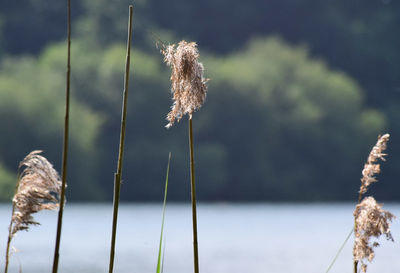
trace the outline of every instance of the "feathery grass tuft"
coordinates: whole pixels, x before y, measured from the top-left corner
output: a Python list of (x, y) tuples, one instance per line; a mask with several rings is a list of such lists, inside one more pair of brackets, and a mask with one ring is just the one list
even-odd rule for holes
[(358, 264), (361, 263), (361, 270), (366, 273), (367, 267), (365, 262), (367, 259), (370, 263), (374, 256), (373, 248), (379, 245), (377, 242), (370, 244), (370, 238), (375, 237), (377, 238), (384, 233), (388, 239), (393, 241), (389, 228), (390, 224), (389, 223), (395, 216), (389, 212), (382, 209), (382, 205), (376, 203), (375, 199), (371, 196), (367, 197), (362, 200), (363, 195), (367, 192), (369, 186), (373, 183), (377, 182), (376, 176), (380, 171), (380, 164), (378, 164), (378, 160), (385, 161), (386, 154), (383, 152), (386, 150), (390, 135), (386, 134), (378, 137), (378, 141), (372, 149), (362, 171), (361, 185), (360, 187), (357, 205), (353, 214), (355, 218), (354, 226), (353, 228), (344, 241), (328, 268), (326, 272), (327, 273), (329, 272), (350, 236), (354, 231), (355, 235), (355, 240), (353, 250), (353, 272), (358, 273)]
[(379, 246), (378, 242), (369, 243), (372, 237), (378, 238), (384, 234), (388, 240), (394, 241), (390, 231), (390, 223), (395, 216), (391, 213), (382, 209), (382, 204), (378, 204), (372, 196), (370, 196), (363, 199), (363, 201), (357, 205), (354, 214), (356, 224), (355, 227), (355, 240), (353, 252), (354, 260), (361, 263), (361, 270), (366, 273), (367, 265), (365, 262), (367, 259), (370, 263), (375, 256), (373, 248)]
[(177, 46), (173, 45), (163, 46), (161, 52), (164, 56), (164, 62), (171, 67), (171, 90), (173, 94), (173, 104), (170, 111), (167, 116), (169, 123), (165, 126), (169, 128), (174, 124), (175, 120), (179, 121), (186, 113), (191, 117), (193, 112), (199, 109), (205, 101), (207, 92), (207, 84), (208, 79), (204, 78), (204, 68), (202, 63), (198, 62), (199, 55), (196, 43), (192, 42), (181, 41)]
[(386, 150), (390, 135), (385, 133), (385, 135), (378, 137), (378, 141), (372, 149), (364, 166), (362, 173), (361, 183), (358, 200), (354, 213), (354, 230), (355, 238), (353, 250), (353, 272), (357, 273), (359, 263), (361, 263), (361, 270), (366, 273), (367, 267), (366, 261), (372, 262), (374, 256), (374, 252), (373, 248), (379, 245), (377, 242), (370, 243), (370, 239), (373, 237), (379, 238), (384, 233), (388, 239), (393, 240), (390, 230), (390, 223), (395, 216), (389, 212), (382, 209), (382, 205), (377, 203), (372, 196), (367, 197), (362, 200), (363, 195), (366, 193), (370, 184), (377, 182), (376, 176), (380, 171), (380, 167), (379, 160), (385, 161), (386, 154), (383, 152)]
[(44, 157), (40, 155), (41, 151), (36, 150), (27, 155), (19, 165), (19, 170), (22, 170), (18, 176), (16, 191), (12, 201), (12, 215), (9, 230), (6, 253), (5, 272), (8, 273), (9, 256), (11, 240), (18, 231), (23, 230), (28, 230), (30, 225), (39, 225), (31, 215), (42, 210), (54, 210), (58, 208), (60, 199), (62, 182), (60, 180), (60, 176), (49, 161)]
[(385, 156), (388, 155), (384, 153), (387, 147), (387, 143), (389, 140), (390, 134), (386, 134), (379, 137), (377, 143), (372, 149), (365, 164), (362, 172), (361, 187), (360, 187), (358, 203), (360, 203), (363, 195), (367, 192), (369, 186), (373, 183), (377, 182), (376, 175), (380, 173), (380, 164), (376, 163), (380, 160), (385, 161)]

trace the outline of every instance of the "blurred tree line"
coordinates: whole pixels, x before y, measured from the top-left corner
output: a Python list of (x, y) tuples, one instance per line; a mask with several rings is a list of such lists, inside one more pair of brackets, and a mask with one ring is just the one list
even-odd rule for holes
[[(395, 166), (400, 163), (400, 127), (397, 121), (400, 85), (400, 55), (396, 52), (400, 44), (400, 36), (396, 35), (400, 22), (400, 4), (391, 0), (365, 2), (340, 0), (324, 2), (309, 0), (283, 1), (198, 1), (176, 0), (167, 1), (139, 0), (135, 2), (134, 23), (133, 79), (129, 100), (129, 113), (122, 196), (124, 200), (161, 200), (168, 151), (173, 153), (169, 196), (176, 201), (189, 199), (187, 125), (186, 118), (169, 130), (164, 129), (166, 114), (170, 108), (169, 74), (155, 45), (155, 41), (176, 42), (183, 38), (198, 41), (201, 57), (206, 69), (206, 76), (210, 78), (208, 99), (202, 109), (194, 117), (199, 200), (347, 200), (355, 198), (359, 185), (360, 172), (377, 135), (388, 131), (392, 135), (388, 162), (383, 165), (383, 183), (373, 189), (383, 200), (400, 198), (399, 186), (393, 183), (399, 171)], [(65, 63), (65, 3), (39, 0), (22, 0), (0, 2), (0, 123), (3, 131), (0, 137), (0, 199), (7, 199), (12, 195), (18, 162), (33, 149), (41, 149), (56, 167), (60, 166), (64, 107)], [(111, 199), (119, 136), (125, 50), (127, 8), (129, 0), (72, 1), (73, 12), (71, 142), (68, 198), (75, 200), (100, 200)]]

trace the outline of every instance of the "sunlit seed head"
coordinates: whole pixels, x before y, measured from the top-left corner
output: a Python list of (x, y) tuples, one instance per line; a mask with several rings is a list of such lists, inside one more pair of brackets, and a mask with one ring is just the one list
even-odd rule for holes
[(59, 199), (61, 192), (61, 183), (59, 175), (50, 162), (44, 157), (40, 155), (41, 151), (33, 151), (25, 157), (18, 167), (24, 168), (18, 179), (18, 185), (16, 193), (13, 198), (13, 205), (14, 211), (12, 217), (12, 235), (21, 230), (28, 230), (29, 225), (37, 225), (40, 224), (33, 219), (32, 214), (45, 209), (52, 210), (57, 209), (59, 205)]
[(360, 194), (366, 193), (368, 188), (371, 183), (377, 182), (375, 175), (380, 173), (380, 164), (377, 164), (378, 160), (385, 161), (385, 156), (388, 155), (384, 153), (387, 147), (387, 143), (389, 140), (390, 134), (386, 134), (379, 137), (377, 142), (371, 151), (362, 171), (361, 185), (360, 190)]
[(173, 104), (170, 111), (167, 116), (169, 123), (165, 126), (168, 128), (174, 124), (175, 120), (179, 122), (183, 115), (187, 114), (191, 117), (194, 112), (200, 108), (206, 99), (207, 89), (207, 84), (208, 79), (204, 78), (204, 68), (202, 63), (198, 62), (199, 55), (196, 43), (192, 42), (181, 41), (178, 45), (169, 45), (162, 48), (161, 52), (164, 56), (164, 62), (171, 67), (171, 91), (173, 94)]
[(377, 203), (373, 197), (365, 197), (362, 202), (357, 205), (354, 212), (355, 222), (355, 241), (353, 251), (354, 260), (360, 262), (362, 271), (366, 272), (367, 268), (366, 261), (371, 262), (375, 255), (374, 248), (380, 245), (378, 242), (371, 242), (372, 237), (378, 238), (384, 234), (388, 240), (393, 240), (390, 230), (390, 223), (395, 216), (391, 213), (382, 209), (382, 205)]

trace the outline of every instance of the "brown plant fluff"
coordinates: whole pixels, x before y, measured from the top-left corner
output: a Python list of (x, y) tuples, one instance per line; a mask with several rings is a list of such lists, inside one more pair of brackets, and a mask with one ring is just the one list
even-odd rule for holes
[(44, 157), (39, 154), (43, 151), (33, 151), (26, 156), (19, 166), (19, 168), (24, 168), (22, 172), (19, 175), (16, 192), (13, 198), (13, 213), (11, 222), (10, 235), (11, 237), (20, 230), (28, 230), (29, 225), (36, 225), (40, 224), (33, 219), (32, 214), (42, 210), (53, 210), (59, 208), (59, 199), (61, 191), (61, 185), (60, 176), (49, 161)]
[(359, 201), (360, 203), (362, 195), (367, 191), (370, 184), (377, 182), (375, 175), (380, 173), (380, 164), (377, 163), (379, 159), (385, 161), (384, 157), (388, 154), (383, 153), (386, 149), (388, 140), (389, 141), (390, 134), (386, 134), (379, 137), (377, 143), (373, 148), (370, 153), (367, 161), (364, 166), (362, 173), (361, 185), (360, 190)]
[(179, 122), (183, 115), (188, 114), (191, 119), (193, 113), (200, 108), (206, 99), (207, 89), (207, 84), (208, 79), (204, 78), (204, 68), (202, 63), (198, 62), (199, 54), (197, 48), (197, 44), (193, 42), (180, 41), (177, 47), (176, 44), (165, 46), (161, 49), (161, 52), (164, 56), (164, 62), (171, 67), (171, 91), (173, 94), (173, 104), (170, 111), (167, 116), (168, 123), (165, 127), (170, 128), (174, 123), (176, 119)]
[(385, 234), (387, 239), (394, 241), (390, 231), (390, 223), (395, 216), (391, 213), (382, 209), (382, 204), (378, 204), (372, 196), (363, 199), (363, 201), (357, 205), (354, 212), (355, 222), (355, 241), (353, 251), (354, 260), (360, 262), (362, 271), (366, 272), (367, 268), (366, 261), (372, 262), (374, 255), (374, 247), (380, 246), (378, 242), (370, 242), (371, 237), (379, 238), (381, 235)]

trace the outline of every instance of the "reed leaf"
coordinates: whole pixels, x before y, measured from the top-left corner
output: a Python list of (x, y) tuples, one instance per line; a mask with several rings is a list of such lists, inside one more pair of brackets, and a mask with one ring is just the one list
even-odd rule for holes
[(157, 263), (156, 273), (162, 273), (163, 271), (164, 257), (165, 249), (164, 228), (165, 217), (166, 207), (167, 195), (168, 187), (169, 173), (170, 167), (171, 153), (169, 153), (167, 169), (166, 176), (163, 205), (162, 214), (162, 220), (160, 238)]
[(328, 268), (325, 273), (329, 273), (329, 272), (335, 263), (337, 259), (341, 253), (344, 247), (353, 233), (354, 229), (353, 227), (347, 236), (339, 249), (336, 254)]

